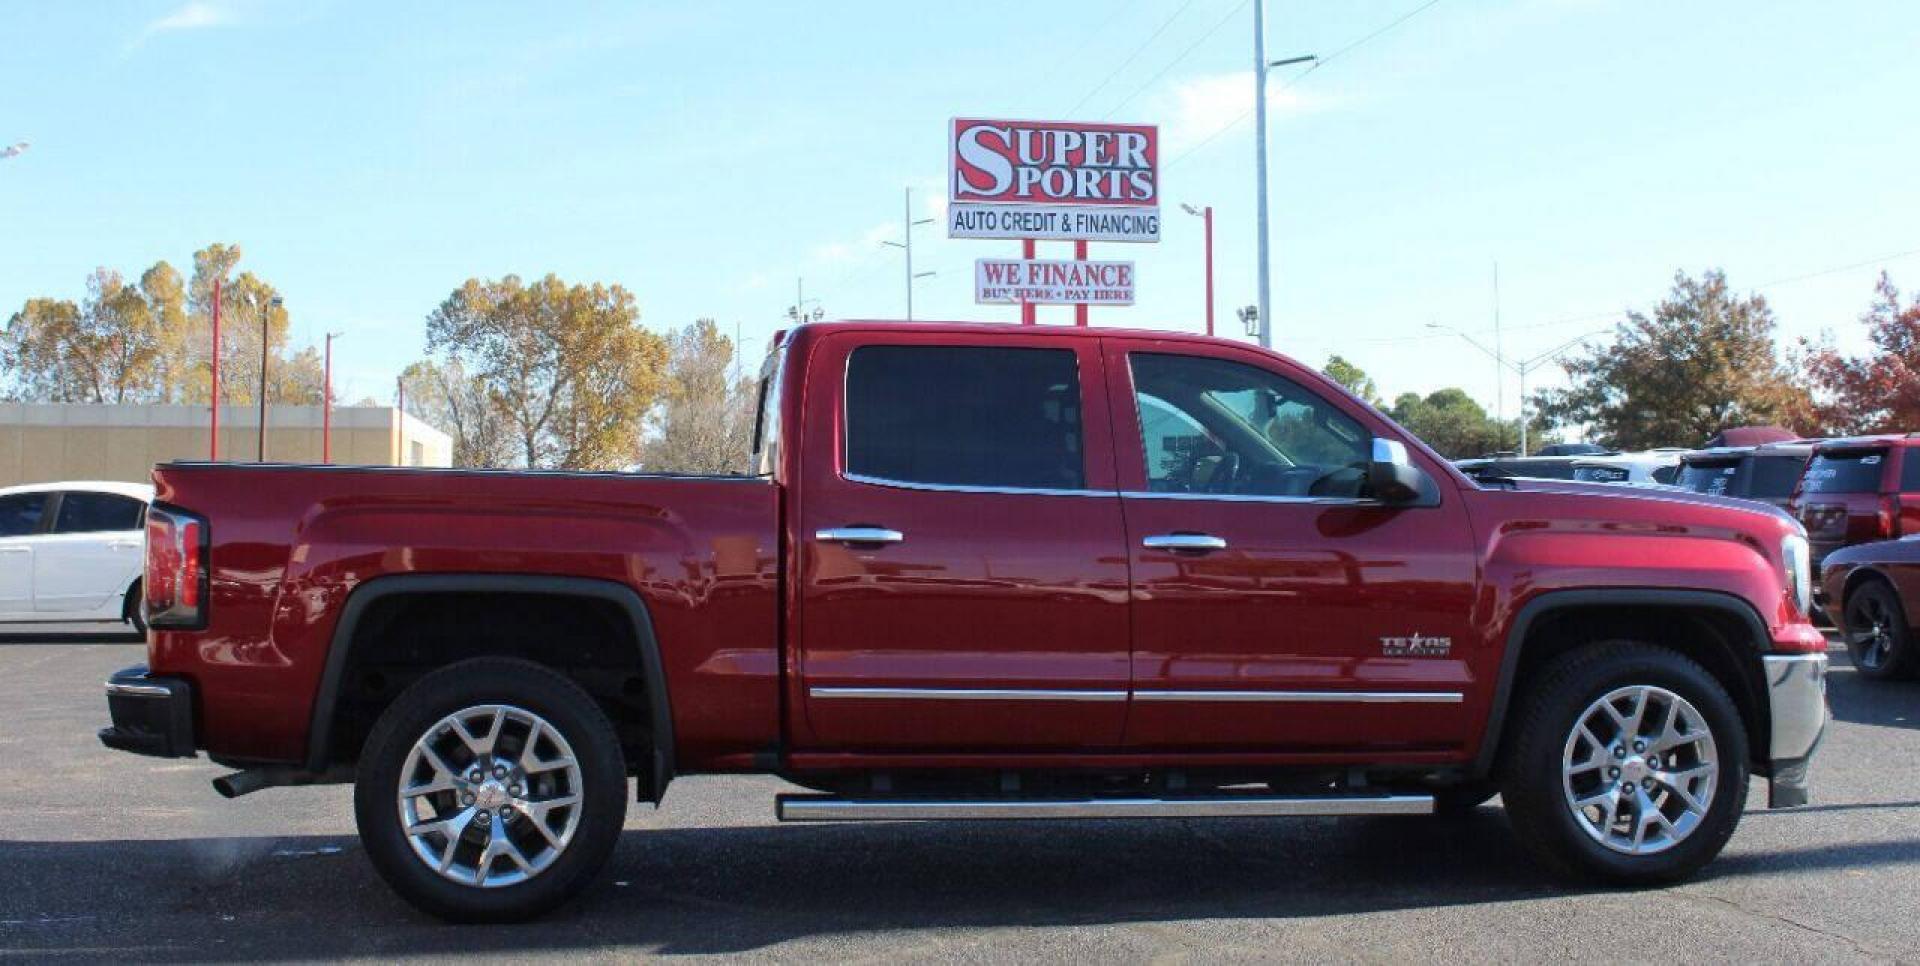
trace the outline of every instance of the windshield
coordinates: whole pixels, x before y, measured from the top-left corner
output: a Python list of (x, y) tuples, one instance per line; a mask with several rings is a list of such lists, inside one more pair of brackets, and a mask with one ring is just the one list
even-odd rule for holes
[(1804, 476), (1804, 492), (1811, 493), (1847, 494), (1852, 493), (1873, 493), (1878, 491), (1886, 454), (1883, 449), (1867, 450), (1847, 450), (1817, 453), (1809, 463)]

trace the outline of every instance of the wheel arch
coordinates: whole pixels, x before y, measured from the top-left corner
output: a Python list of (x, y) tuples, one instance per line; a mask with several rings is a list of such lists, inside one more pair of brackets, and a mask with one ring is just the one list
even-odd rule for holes
[(1698, 661), (1724, 685), (1745, 720), (1752, 767), (1765, 774), (1770, 723), (1760, 654), (1766, 650), (1769, 634), (1757, 611), (1739, 596), (1717, 591), (1659, 588), (1596, 588), (1547, 591), (1523, 604), (1509, 626), (1485, 733), (1469, 774), (1476, 778), (1492, 776), (1510, 736), (1504, 728), (1511, 714), (1515, 689), (1526, 676), (1555, 656), (1599, 639), (1594, 636), (1543, 636), (1565, 621), (1584, 615), (1601, 617), (1603, 631), (1645, 621), (1649, 611), (1681, 617), (1712, 632), (1706, 642), (1679, 647), (1672, 628), (1644, 642), (1671, 647)]
[(1847, 603), (1858, 590), (1869, 583), (1876, 582), (1883, 583), (1893, 590), (1896, 605), (1900, 607), (1903, 616), (1905, 612), (1905, 601), (1899, 590), (1899, 586), (1892, 576), (1871, 563), (1854, 567), (1847, 574), (1842, 585), (1840, 604), (1840, 624), (1844, 630), (1845, 611)]
[(306, 768), (319, 774), (329, 767), (343, 680), (355, 654), (355, 643), (372, 608), (399, 598), (454, 594), (530, 595), (602, 602), (618, 609), (630, 627), (647, 699), (653, 738), (649, 765), (652, 799), (657, 802), (675, 773), (675, 738), (669, 692), (659, 645), (646, 604), (633, 588), (613, 581), (571, 576), (487, 574), (402, 574), (376, 577), (356, 587), (348, 596), (332, 632), (323, 669), (310, 714)]

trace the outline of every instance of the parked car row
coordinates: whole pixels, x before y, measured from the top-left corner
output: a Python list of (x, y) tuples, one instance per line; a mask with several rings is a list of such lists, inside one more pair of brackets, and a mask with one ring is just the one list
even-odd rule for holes
[[(1920, 678), (1920, 642), (1915, 642), (1910, 617), (1920, 605), (1920, 434), (1891, 434), (1863, 437), (1790, 440), (1743, 446), (1718, 446), (1684, 453), (1677, 451), (1568, 456), (1497, 456), (1456, 462), (1468, 474), (1572, 480), (1662, 487), (1769, 503), (1796, 518), (1807, 531), (1818, 606), (1844, 637), (1857, 670), (1872, 678)], [(1661, 460), (1673, 459), (1670, 475)]]
[(140, 580), (144, 561), (145, 518), (155, 490), (151, 485), (110, 482), (64, 482), (0, 488), (0, 632), (43, 632), (58, 624), (60, 630), (145, 630), (141, 610)]

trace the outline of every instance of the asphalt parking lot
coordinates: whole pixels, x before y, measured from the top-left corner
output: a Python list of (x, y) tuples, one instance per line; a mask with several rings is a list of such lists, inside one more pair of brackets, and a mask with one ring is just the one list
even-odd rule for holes
[(376, 877), (354, 838), (348, 788), (273, 789), (227, 802), (206, 784), (219, 770), (205, 760), (168, 762), (108, 752), (92, 737), (105, 712), (99, 684), (109, 671), (142, 659), (139, 645), (110, 643), (0, 643), (6, 724), (0, 743), (0, 956), (26, 959), (625, 958), (645, 954), (885, 960), (1300, 959), (1377, 960), (1920, 960), (1920, 685), (1863, 682), (1837, 653), (1830, 691), (1836, 719), (1815, 767), (1816, 805), (1792, 812), (1766, 812), (1760, 783), (1732, 844), (1705, 877), (1677, 888), (1632, 892), (1574, 889), (1540, 875), (1519, 855), (1497, 804), (1461, 822), (1424, 818), (778, 826), (770, 818), (777, 780), (704, 778), (675, 782), (663, 811), (635, 807), (608, 873), (581, 901), (538, 923), (501, 927), (446, 927), (401, 904)]

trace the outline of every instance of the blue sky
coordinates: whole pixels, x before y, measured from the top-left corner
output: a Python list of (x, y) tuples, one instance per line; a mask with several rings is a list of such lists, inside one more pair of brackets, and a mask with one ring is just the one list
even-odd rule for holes
[[(209, 241), (242, 243), (245, 265), (282, 288), (300, 340), (336, 329), (337, 384), (343, 397), (390, 396), (393, 373), (423, 352), (424, 316), (464, 278), (515, 273), (623, 283), (637, 294), (644, 324), (661, 329), (707, 315), (741, 331), (756, 357), (804, 279), (831, 317), (896, 317), (905, 309), (898, 252), (903, 188), (916, 189), (918, 215), (935, 213), (942, 193), (945, 123), (953, 115), (1139, 121), (1163, 128), (1165, 225), (1159, 245), (1095, 245), (1094, 255), (1138, 262), (1139, 304), (1095, 311), (1094, 324), (1197, 330), (1202, 321), (1200, 220), (1179, 213), (1178, 202), (1216, 206), (1220, 322), (1253, 300), (1252, 123), (1231, 123), (1251, 106), (1250, 6), (1243, 0), (774, 4), (373, 4), (163, 0), (106, 4), (10, 4), (0, 10), (9, 81), (0, 90), (0, 144), (31, 141), (28, 152), (0, 162), (0, 313), (37, 294), (80, 297), (87, 272), (101, 264), (133, 274), (162, 257), (182, 266)], [(1832, 329), (1851, 347), (1879, 267), (1920, 291), (1920, 124), (1920, 6), (1907, 2), (1445, 0), (1270, 97), (1277, 346), (1317, 365), (1335, 351), (1363, 365), (1389, 394), (1459, 384), (1492, 406), (1493, 364), (1430, 320), (1491, 337), (1493, 264), (1499, 262), (1506, 351), (1519, 358), (1547, 350), (1660, 297), (1676, 269), (1725, 268), (1735, 286), (1767, 295), (1790, 337)], [(1422, 0), (1269, 1), (1269, 55), (1330, 54), (1421, 5)], [(917, 228), (918, 317), (1012, 320), (1015, 308), (972, 305), (972, 259), (1017, 252), (1017, 243), (947, 240), (938, 224)]]

